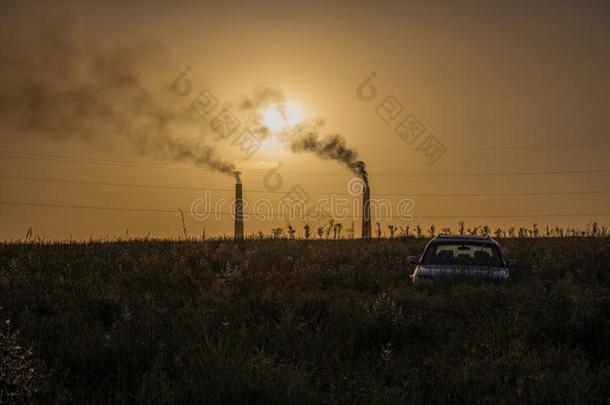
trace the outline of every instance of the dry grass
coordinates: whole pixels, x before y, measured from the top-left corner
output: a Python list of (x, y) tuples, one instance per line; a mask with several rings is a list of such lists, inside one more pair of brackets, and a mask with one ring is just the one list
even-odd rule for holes
[(521, 266), (512, 272), (513, 282), (505, 284), (452, 283), (414, 289), (408, 283), (407, 255), (419, 253), (427, 240), (394, 238), (366, 242), (357, 240), (249, 240), (238, 244), (230, 241), (146, 241), (0, 245), (0, 317), (11, 320), (23, 347), (33, 348), (33, 358), (43, 366), (37, 369), (36, 398), (42, 402), (125, 402), (290, 403), (501, 402), (606, 402), (610, 396), (607, 382), (610, 378), (610, 240), (606, 238), (568, 238), (510, 239), (503, 241), (508, 255), (519, 260)]

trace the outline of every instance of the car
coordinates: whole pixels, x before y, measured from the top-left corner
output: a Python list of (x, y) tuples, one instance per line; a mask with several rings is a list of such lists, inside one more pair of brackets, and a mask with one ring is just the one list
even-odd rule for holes
[(512, 260), (505, 260), (502, 255), (501, 248), (498, 242), (490, 237), (455, 235), (439, 235), (431, 240), (427, 245), (421, 257), (409, 256), (409, 262), (416, 266), (411, 278), (412, 284), (423, 284), (442, 279), (476, 278), (494, 281), (504, 281), (509, 279), (509, 268), (516, 267), (516, 262)]

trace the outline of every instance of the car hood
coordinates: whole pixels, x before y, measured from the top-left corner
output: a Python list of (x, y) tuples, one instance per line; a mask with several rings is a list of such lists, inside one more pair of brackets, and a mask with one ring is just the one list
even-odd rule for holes
[(501, 267), (481, 266), (448, 265), (447, 265), (420, 265), (416, 270), (414, 276), (418, 277), (437, 278), (472, 277), (483, 277), (493, 279), (504, 279), (508, 277), (508, 273), (506, 269)]

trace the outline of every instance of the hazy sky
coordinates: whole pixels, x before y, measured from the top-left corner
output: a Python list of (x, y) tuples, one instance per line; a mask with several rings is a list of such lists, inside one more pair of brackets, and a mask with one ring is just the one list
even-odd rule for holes
[[(501, 226), (531, 224), (585, 227), (589, 221), (610, 222), (609, 194), (610, 166), (606, 161), (610, 147), (610, 8), (609, 2), (485, 2), (481, 1), (271, 2), (58, 2), (1, 4), (0, 52), (3, 95), (0, 99), (0, 239), (25, 237), (27, 229), (50, 238), (77, 238), (130, 235), (175, 236), (183, 234), (178, 209), (182, 209), (190, 235), (231, 233), (233, 220), (227, 215), (200, 221), (188, 214), (193, 203), (209, 189), (213, 203), (224, 197), (230, 204), (234, 180), (228, 176), (195, 166), (184, 148), (197, 144), (197, 155), (233, 164), (243, 172), (245, 199), (267, 198), (274, 204), (291, 188), (298, 185), (314, 201), (331, 193), (344, 193), (353, 173), (336, 162), (286, 150), (275, 137), (268, 137), (260, 149), (246, 160), (231, 138), (218, 140), (206, 120), (188, 115), (189, 103), (204, 89), (220, 101), (217, 113), (225, 106), (239, 113), (239, 102), (261, 87), (281, 91), (304, 120), (324, 119), (322, 134), (341, 134), (367, 165), (373, 198), (387, 198), (395, 207), (400, 199), (411, 199), (413, 219), (381, 220), (401, 226), (455, 226), (461, 216), (468, 225)], [(411, 113), (426, 129), (410, 146), (393, 129)], [(379, 117), (377, 107), (391, 95), (403, 108), (390, 124)], [(433, 135), (447, 150), (433, 165), (425, 153), (417, 148)], [(357, 96), (358, 85), (373, 72), (377, 98), (367, 103)], [(182, 71), (191, 82), (191, 91), (182, 97), (167, 89)], [(246, 234), (287, 225), (285, 221), (247, 221)], [(152, 122), (161, 127), (161, 135), (149, 139), (141, 129)], [(276, 166), (281, 177), (281, 188), (266, 174)], [(64, 206), (126, 208), (133, 210), (96, 210)], [(227, 204), (217, 210), (231, 211)]]

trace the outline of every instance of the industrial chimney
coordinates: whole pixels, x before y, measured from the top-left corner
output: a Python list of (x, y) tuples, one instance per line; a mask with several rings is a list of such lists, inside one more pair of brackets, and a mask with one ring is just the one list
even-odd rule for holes
[(243, 195), (241, 177), (240, 179), (241, 172), (236, 171), (233, 173), (236, 179), (235, 192), (235, 212), (234, 235), (234, 240), (242, 240), (244, 236), (243, 211)]
[(371, 238), (372, 234), (371, 224), (370, 209), (370, 189), (368, 183), (364, 185), (363, 192), (362, 220), (362, 238), (367, 239)]

